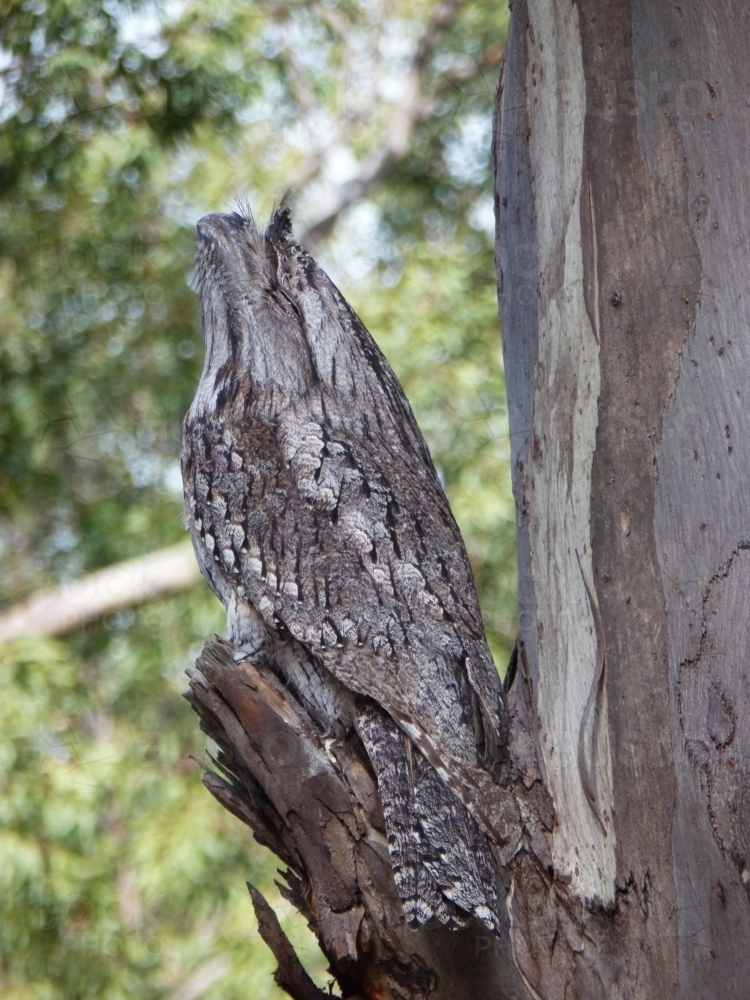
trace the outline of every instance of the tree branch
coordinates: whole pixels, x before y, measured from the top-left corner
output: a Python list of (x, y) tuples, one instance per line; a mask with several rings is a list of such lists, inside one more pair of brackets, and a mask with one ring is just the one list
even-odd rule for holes
[(187, 978), (187, 979), (170, 994), (170, 1000), (198, 1000), (220, 979), (228, 972), (232, 964), (226, 955), (215, 955), (199, 965)]
[(297, 956), (292, 946), (281, 927), (275, 913), (258, 889), (248, 882), (248, 887), (258, 922), (260, 935), (273, 954), (279, 966), (274, 977), (277, 984), (296, 1000), (329, 1000), (328, 996), (317, 988)]
[(302, 112), (309, 114), (317, 110), (317, 105), (312, 88), (304, 72), (297, 62), (293, 48), (284, 40), (280, 54), (283, 66), (296, 102)]
[[(288, 187), (292, 190), (298, 190), (311, 181), (322, 169), (327, 153), (348, 138), (354, 126), (373, 110), (379, 81), (379, 72), (375, 72), (368, 81), (368, 94), (358, 93), (356, 106), (345, 107), (335, 127), (329, 137), (309, 152), (290, 178)], [(314, 8), (317, 14), (344, 43), (343, 78), (348, 79), (352, 72), (351, 62), (358, 50), (350, 25), (339, 10), (331, 9), (319, 4)]]
[(24, 635), (61, 635), (91, 625), (104, 614), (140, 604), (171, 593), (179, 592), (195, 584), (201, 577), (190, 543), (181, 543), (147, 555), (119, 563), (51, 590), (34, 595), (26, 602), (12, 608), (0, 617), (0, 641), (10, 641)]
[(449, 24), (464, 0), (443, 0), (435, 10), (416, 49), (400, 100), (397, 104), (384, 142), (370, 153), (362, 165), (358, 175), (328, 193), (323, 200), (323, 207), (317, 219), (302, 233), (301, 242), (308, 247), (313, 247), (329, 234), (336, 220), (342, 211), (367, 192), (405, 158), (410, 149), (413, 132), (420, 113), (420, 96), (423, 86), (427, 65), (441, 34)]
[[(345, 996), (373, 1000), (387, 996), (399, 1000), (453, 1000), (457, 997), (528, 997), (511, 959), (506, 928), (498, 939), (476, 921), (460, 932), (429, 925), (415, 931), (406, 926), (391, 867), (376, 781), (357, 736), (343, 741), (322, 735), (297, 699), (261, 661), (235, 661), (235, 649), (224, 641), (207, 644), (196, 664), (186, 696), (201, 720), (201, 726), (220, 748), (214, 762), (221, 774), (206, 770), (203, 781), (219, 802), (252, 827), (258, 840), (270, 847), (288, 866), (279, 888), (307, 919)], [(277, 982), (297, 1000), (318, 1000), (323, 995), (305, 973), (266, 901), (251, 888), (261, 934), (278, 961)]]

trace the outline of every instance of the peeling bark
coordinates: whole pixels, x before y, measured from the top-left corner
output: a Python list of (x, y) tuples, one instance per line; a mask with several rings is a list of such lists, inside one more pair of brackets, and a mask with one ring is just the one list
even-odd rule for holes
[[(454, 1000), (461, 997), (529, 998), (511, 957), (506, 927), (496, 936), (474, 920), (465, 930), (451, 931), (437, 924), (413, 931), (406, 925), (392, 873), (376, 781), (359, 740), (324, 739), (300, 704), (268, 669), (245, 660), (236, 664), (230, 644), (217, 642), (206, 646), (193, 671), (187, 696), (205, 730), (217, 744), (216, 771), (206, 770), (203, 781), (219, 802), (251, 828), (257, 841), (269, 848), (287, 865), (280, 891), (306, 917), (317, 938), (344, 997), (359, 997), (363, 1000)], [(311, 1000), (319, 992), (304, 971), (263, 898), (251, 888), (261, 933), (279, 962), (277, 982), (297, 1000)]]
[[(529, 17), (534, 29), (529, 38), (526, 75), (531, 183), (537, 243), (537, 355), (535, 361), (535, 397), (531, 421), (532, 457), (525, 467), (523, 504), (527, 510), (530, 553), (529, 564), (536, 600), (538, 679), (536, 699), (539, 742), (548, 788), (556, 803), (558, 820), (553, 836), (552, 854), (556, 870), (570, 881), (570, 889), (588, 900), (614, 901), (614, 848), (609, 733), (601, 721), (606, 715), (606, 689), (599, 695), (596, 599), (588, 596), (597, 588), (591, 575), (590, 493), (600, 388), (598, 322), (591, 317), (584, 292), (584, 253), (582, 217), (590, 211), (590, 201), (583, 202), (585, 87), (577, 7), (546, 0), (530, 0)], [(596, 710), (587, 712), (593, 696)]]
[[(558, 821), (552, 840), (554, 878), (518, 858), (513, 868), (512, 942), (517, 964), (540, 997), (739, 998), (747, 994), (750, 928), (748, 845), (750, 778), (747, 708), (748, 493), (747, 392), (750, 352), (747, 282), (749, 65), (742, 44), (750, 29), (750, 9), (732, 3), (559, 2), (515, 0), (495, 139), (499, 298), (503, 328), (519, 533), (520, 665), (511, 696), (521, 707), (529, 741), (536, 745)], [(590, 691), (598, 614), (605, 659), (601, 700), (591, 709)], [(607, 835), (590, 824), (593, 775)], [(588, 728), (582, 760), (575, 760), (575, 739)], [(577, 852), (588, 852), (584, 865), (571, 866)]]

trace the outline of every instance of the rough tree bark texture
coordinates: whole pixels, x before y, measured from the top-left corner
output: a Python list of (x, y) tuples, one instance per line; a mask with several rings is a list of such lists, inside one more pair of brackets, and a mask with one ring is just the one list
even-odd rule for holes
[(681, 1000), (746, 997), (750, 977), (750, 660), (748, 522), (750, 326), (748, 252), (750, 245), (750, 65), (746, 52), (750, 7), (730, 0), (686, 2), (514, 0), (495, 142), (499, 289), (510, 413), (514, 486), (519, 517), (520, 665), (511, 693), (538, 748), (543, 777), (557, 809), (551, 844), (554, 877), (519, 856), (512, 868), (511, 912), (513, 954), (528, 984), (544, 1000), (675, 997)]
[[(253, 830), (257, 840), (277, 855), (286, 867), (279, 884), (283, 893), (310, 922), (343, 996), (367, 1000), (454, 1000), (465, 997), (528, 998), (521, 977), (513, 966), (506, 927), (498, 937), (475, 921), (462, 931), (451, 931), (435, 923), (417, 931), (407, 928), (391, 870), (377, 786), (362, 746), (355, 737), (346, 742), (323, 738), (305, 710), (271, 671), (246, 661), (235, 663), (232, 646), (220, 641), (207, 645), (196, 663), (187, 696), (219, 750), (215, 763), (220, 773), (206, 769), (203, 781), (218, 801)], [(280, 965), (275, 979), (296, 1000), (322, 1000), (325, 996), (306, 975), (267, 902), (250, 886), (260, 932)]]

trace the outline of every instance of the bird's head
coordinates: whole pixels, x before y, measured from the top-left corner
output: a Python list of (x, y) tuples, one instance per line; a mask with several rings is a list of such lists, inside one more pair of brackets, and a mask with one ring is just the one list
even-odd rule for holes
[(256, 399), (271, 420), (296, 399), (304, 398), (309, 409), (313, 397), (320, 399), (319, 408), (328, 407), (328, 414), (355, 424), (376, 413), (380, 432), (400, 441), (407, 435), (409, 447), (427, 451), (399, 384), (371, 336), (329, 277), (293, 238), (289, 209), (282, 204), (264, 229), (256, 225), (250, 212), (207, 215), (198, 222), (197, 272), (205, 342), (205, 357), (202, 378), (190, 412), (194, 413), (220, 410), (228, 398), (246, 407), (249, 400)]
[(201, 306), (205, 353), (203, 374), (204, 392), (218, 392), (221, 383), (242, 376), (256, 389), (271, 384), (289, 393), (302, 390), (310, 379), (311, 358), (297, 296), (282, 268), (276, 240), (282, 239), (305, 257), (304, 251), (292, 243), (288, 209), (283, 208), (276, 212), (268, 226), (263, 230), (256, 225), (250, 213), (212, 214), (204, 217), (197, 223), (198, 239), (196, 267)]

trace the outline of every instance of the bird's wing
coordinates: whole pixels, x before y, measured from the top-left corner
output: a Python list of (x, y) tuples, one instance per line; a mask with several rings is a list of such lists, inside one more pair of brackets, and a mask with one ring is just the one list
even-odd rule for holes
[[(485, 643), (471, 575), (460, 537), (436, 477), (422, 471), (412, 457), (409, 467), (389, 456), (375, 438), (358, 441), (334, 433), (320, 417), (316, 423), (307, 399), (304, 414), (288, 407), (273, 427), (249, 413), (240, 425), (202, 423), (194, 428), (186, 474), (194, 477), (197, 498), (194, 518), (206, 561), (215, 563), (216, 591), (222, 593), (222, 580), (233, 577), (268, 623), (284, 630), (311, 649), (348, 688), (436, 726), (436, 733), (455, 734), (454, 756), (466, 756), (464, 705), (494, 699), (486, 711), (497, 713), (496, 673)], [(487, 723), (481, 711), (475, 721), (480, 743)], [(479, 673), (484, 690), (473, 688)]]
[[(278, 282), (293, 300), (308, 349), (313, 381), (300, 404), (280, 411), (278, 429), (283, 452), (308, 503), (331, 522), (331, 548), (319, 565), (324, 572), (333, 550), (346, 552), (346, 569), (361, 591), (361, 600), (349, 603), (346, 592), (339, 595), (343, 606), (356, 612), (329, 616), (342, 636), (358, 622), (385, 665), (383, 683), (394, 689), (394, 673), (387, 660), (415, 661), (397, 674), (404, 687), (402, 706), (429, 686), (461, 688), (486, 758), (494, 760), (506, 739), (504, 709), (500, 684), (486, 641), (468, 557), (421, 432), (395, 374), (367, 330), (328, 276), (292, 238), (288, 213), (279, 212), (267, 232), (276, 254)], [(337, 673), (357, 674), (357, 657), (348, 654), (352, 641), (336, 640), (343, 649)], [(461, 716), (460, 701), (440, 693)], [(416, 692), (405, 681), (418, 678)], [(446, 716), (436, 708), (435, 721)], [(344, 680), (356, 689), (356, 678)], [(363, 618), (358, 610), (372, 612)]]

